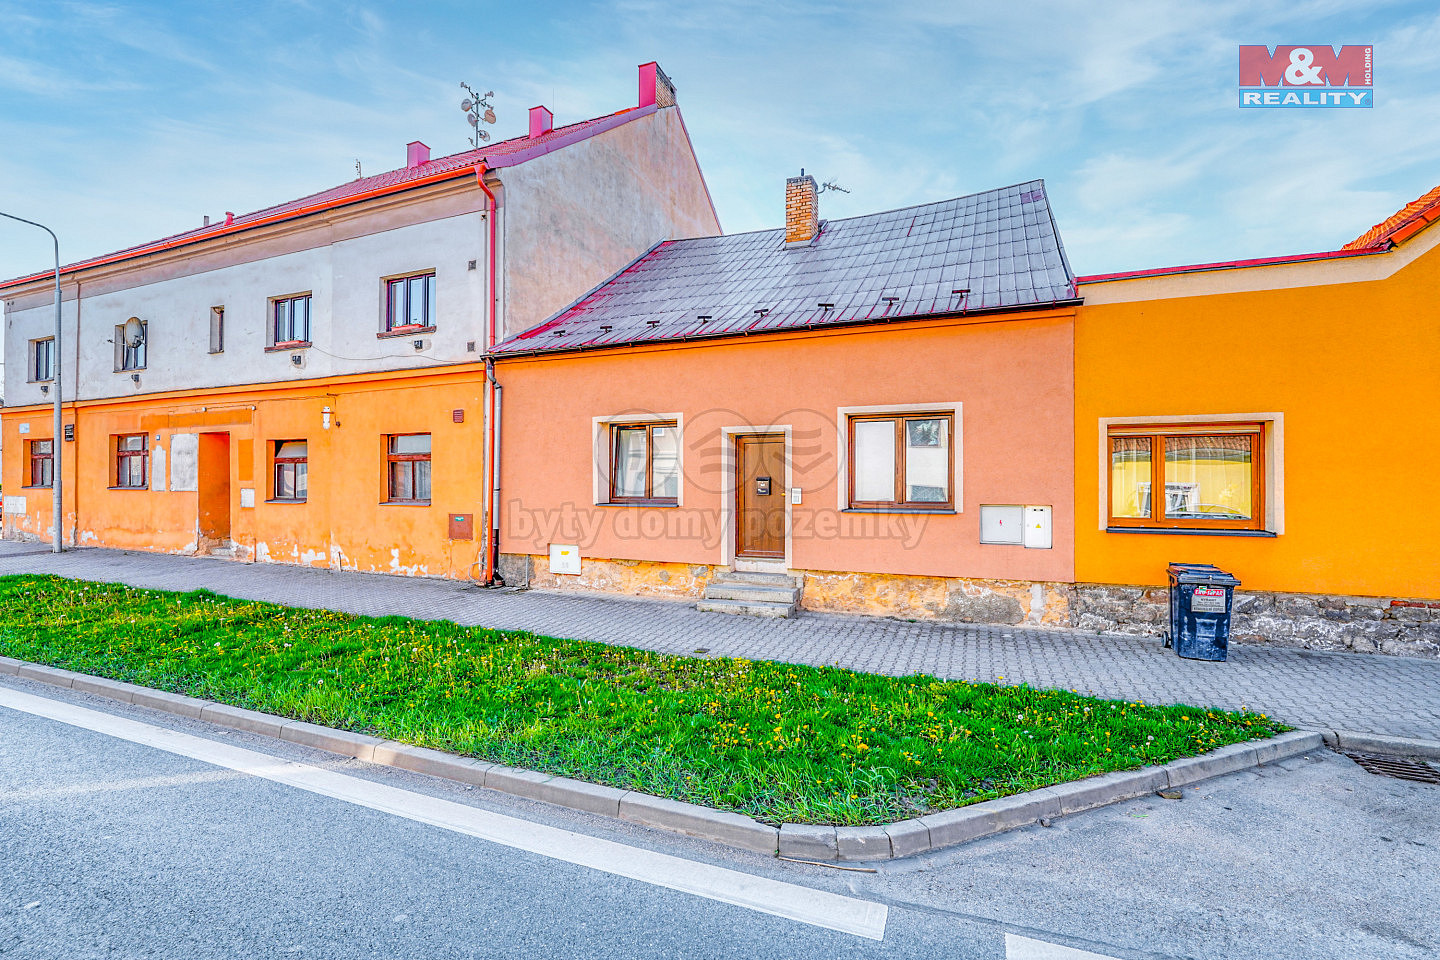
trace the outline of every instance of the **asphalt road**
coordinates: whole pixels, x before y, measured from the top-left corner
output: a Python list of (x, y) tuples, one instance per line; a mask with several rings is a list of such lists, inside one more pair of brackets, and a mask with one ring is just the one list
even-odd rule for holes
[[(1440, 787), (1374, 777), (1329, 751), (1201, 785), (1179, 801), (1141, 799), (864, 873), (784, 863), (642, 828), (452, 784), (7, 677), (0, 690), (38, 696), (111, 733), (38, 715), (12, 694), (0, 711), (0, 957), (388, 957), (652, 957), (837, 958), (862, 956), (1082, 960), (1092, 957), (1420, 958), (1440, 952)], [(869, 936), (833, 929), (824, 918), (880, 920)], [(764, 883), (747, 907), (725, 892)]]

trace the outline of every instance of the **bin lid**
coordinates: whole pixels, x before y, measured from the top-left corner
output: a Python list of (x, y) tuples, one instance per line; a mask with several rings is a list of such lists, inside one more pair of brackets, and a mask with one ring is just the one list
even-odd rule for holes
[(1178, 583), (1205, 584), (1235, 587), (1240, 585), (1240, 581), (1232, 575), (1211, 564), (1171, 562), (1166, 569), (1171, 579)]

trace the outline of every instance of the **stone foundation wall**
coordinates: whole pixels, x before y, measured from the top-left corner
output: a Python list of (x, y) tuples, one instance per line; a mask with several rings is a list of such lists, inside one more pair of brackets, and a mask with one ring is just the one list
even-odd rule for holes
[[(1168, 630), (1168, 590), (1163, 587), (1092, 584), (1071, 584), (796, 570), (804, 578), (801, 607), (811, 611), (894, 617), (907, 620), (972, 623), (1030, 628), (1053, 628), (1160, 637)], [(1239, 591), (1234, 601), (1231, 640), (1242, 643), (1324, 650), (1440, 658), (1440, 601)], [(726, 567), (626, 560), (583, 560), (581, 576), (550, 575), (545, 556), (501, 555), (500, 574), (508, 585), (585, 592), (606, 592), (684, 600), (699, 599), (709, 579)]]

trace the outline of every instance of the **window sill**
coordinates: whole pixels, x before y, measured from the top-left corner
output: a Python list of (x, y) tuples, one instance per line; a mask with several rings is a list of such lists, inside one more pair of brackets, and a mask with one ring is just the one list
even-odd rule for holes
[(262, 502), (269, 504), (294, 504), (303, 505), (309, 502), (305, 499), (283, 498), (271, 498)]
[(429, 500), (389, 500), (382, 501), (380, 505), (385, 506), (429, 507), (433, 503)]
[(436, 329), (435, 325), (425, 326), (417, 326), (396, 327), (389, 330), (376, 333), (377, 339), (400, 338), (423, 334), (435, 333)]
[(145, 367), (139, 367), (135, 368), (127, 368), (115, 369), (114, 373), (118, 375), (121, 374), (131, 374), (143, 372), (148, 368)]
[(842, 509), (840, 513), (879, 514), (916, 514), (939, 515), (955, 515), (959, 512), (951, 507), (923, 508), (925, 507), (896, 506), (892, 507), (850, 507)]
[(150, 489), (148, 485), (146, 486), (111, 486), (106, 489), (116, 491), (147, 491)]
[(665, 499), (659, 500), (634, 499), (636, 500), (613, 500), (598, 502), (595, 506), (608, 507), (661, 507), (674, 508), (679, 506), (678, 501)]
[(1104, 529), (1108, 533), (1197, 536), (1219, 536), (1265, 538), (1275, 538), (1279, 535), (1270, 531), (1260, 530), (1147, 527), (1123, 527), (1109, 526)]
[(291, 341), (276, 344), (265, 347), (265, 352), (269, 353), (284, 352), (300, 349), (309, 348), (313, 344), (309, 341)]
[(53, 484), (48, 485), (22, 485), (21, 489), (28, 490), (36, 490), (40, 489), (49, 490), (53, 490)]

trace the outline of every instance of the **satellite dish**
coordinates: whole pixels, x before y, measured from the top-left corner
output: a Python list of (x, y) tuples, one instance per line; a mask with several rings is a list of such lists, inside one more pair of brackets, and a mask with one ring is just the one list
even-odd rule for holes
[(481, 141), (490, 141), (490, 136), (488, 132), (477, 130), (476, 134)]
[(145, 325), (139, 318), (131, 317), (124, 324), (122, 330), (122, 338), (125, 346), (132, 348), (138, 347), (145, 342)]
[(467, 114), (467, 121), (473, 126), (478, 123), (479, 118), (475, 113), (471, 112)]
[(467, 112), (471, 110), (474, 105), (472, 100), (468, 98), (461, 101), (461, 110)]
[(492, 109), (487, 108), (483, 116), (484, 121), (490, 124), (494, 124), (497, 120), (496, 115)]

